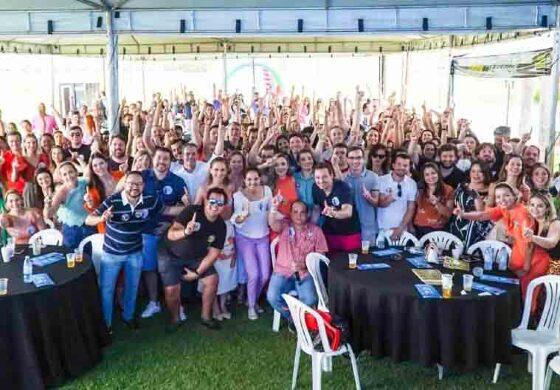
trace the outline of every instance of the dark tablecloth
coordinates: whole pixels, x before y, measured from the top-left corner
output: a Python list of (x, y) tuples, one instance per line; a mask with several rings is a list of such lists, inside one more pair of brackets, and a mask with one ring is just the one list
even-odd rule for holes
[[(522, 303), (519, 286), (481, 281), (485, 284), (505, 289), (507, 293), (496, 296), (480, 296), (474, 291), (465, 296), (459, 295), (462, 288), (462, 272), (435, 266), (443, 273), (454, 273), (453, 297), (449, 299), (425, 299), (420, 297), (414, 285), (422, 282), (410, 271), (413, 267), (405, 260), (393, 260), (389, 257), (382, 258), (359, 254), (358, 263), (384, 262), (390, 265), (391, 269), (371, 271), (348, 270), (348, 254), (330, 254), (331, 261), (328, 274), (329, 310), (349, 320), (352, 347), (357, 351), (368, 350), (376, 357), (389, 357), (396, 361), (410, 360), (426, 365), (441, 364), (446, 367), (470, 371), (480, 365), (492, 366), (497, 362), (504, 363), (512, 362), (511, 329), (518, 325), (521, 317)], [(512, 277), (512, 274), (496, 271), (487, 273)]]
[[(8, 263), (0, 263), (0, 278), (9, 278), (8, 295), (0, 297), (0, 388), (13, 389), (40, 389), (48, 386), (60, 384), (70, 378), (78, 376), (99, 362), (102, 356), (102, 348), (110, 343), (110, 339), (103, 321), (101, 306), (96, 274), (88, 256), (84, 256), (84, 261), (72, 269), (68, 269), (65, 260), (45, 267), (34, 267), (34, 273), (48, 273), (56, 285), (38, 289), (32, 284), (23, 284), (23, 255), (16, 255), (15, 259)], [(67, 249), (60, 247), (47, 247), (41, 253), (54, 252), (66, 253)]]

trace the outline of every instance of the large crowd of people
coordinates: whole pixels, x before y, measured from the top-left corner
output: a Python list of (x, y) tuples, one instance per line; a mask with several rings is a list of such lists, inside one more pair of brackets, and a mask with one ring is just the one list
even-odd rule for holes
[[(312, 306), (318, 301), (305, 261), (306, 254), (359, 250), (362, 239), (375, 243), (380, 234), (397, 240), (405, 231), (420, 237), (430, 232), (445, 230), (457, 236), (466, 248), (484, 239), (497, 239), (513, 246), (509, 267), (520, 278), (523, 292), (530, 280), (547, 273), (560, 273), (560, 229), (554, 202), (560, 184), (542, 160), (541, 150), (530, 143), (530, 133), (511, 139), (510, 128), (476, 129), (480, 133), (493, 131), (494, 142), (480, 142), (467, 119), (455, 118), (452, 108), (439, 113), (422, 105), (420, 112), (408, 109), (391, 99), (383, 103), (365, 96), (357, 86), (354, 99), (342, 99), (340, 94), (328, 101), (308, 97), (303, 90), (280, 95), (270, 91), (248, 97), (216, 91), (212, 100), (197, 99), (183, 88), (166, 96), (154, 94), (150, 102), (122, 102), (119, 109), (119, 129), (112, 134), (106, 129), (106, 112), (103, 99), (64, 116), (40, 103), (36, 115), (17, 124), (0, 122), (1, 238), (13, 237), (17, 244), (26, 244), (32, 234), (49, 226), (62, 231), (66, 248), (76, 248), (83, 239), (95, 233), (104, 233), (103, 255), (98, 272), (105, 322), (111, 329), (115, 302), (122, 308), (122, 320), (132, 328), (138, 327), (138, 317), (145, 318), (161, 313), (164, 301), (174, 330), (185, 321), (187, 313), (181, 299), (181, 282), (194, 282), (202, 296), (202, 323), (211, 329), (220, 328), (219, 322), (230, 318), (233, 299), (247, 306), (247, 319), (258, 320), (264, 299), (289, 321), (289, 314), (281, 294), (295, 289), (303, 302)], [(136, 297), (140, 282), (144, 282), (149, 303), (136, 314)], [(271, 256), (271, 240), (277, 242), (276, 253)], [(163, 285), (164, 297), (158, 296), (160, 281)]]

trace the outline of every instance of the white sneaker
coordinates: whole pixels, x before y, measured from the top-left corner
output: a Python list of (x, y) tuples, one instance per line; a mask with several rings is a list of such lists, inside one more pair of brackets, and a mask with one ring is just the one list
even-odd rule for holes
[(179, 319), (182, 323), (183, 322), (187, 320), (187, 316), (184, 310), (183, 306), (180, 306), (179, 315)]
[(156, 302), (150, 301), (141, 315), (141, 318), (148, 318), (153, 316), (161, 311), (161, 308), (158, 302)]
[(248, 319), (253, 321), (254, 320), (258, 320), (259, 317), (258, 316), (257, 311), (256, 313), (255, 309), (249, 308), (248, 311)]

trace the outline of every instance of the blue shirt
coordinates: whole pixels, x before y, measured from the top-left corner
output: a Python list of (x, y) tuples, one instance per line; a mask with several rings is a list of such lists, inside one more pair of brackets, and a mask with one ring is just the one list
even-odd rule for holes
[(344, 180), (351, 188), (354, 201), (354, 206), (357, 210), (360, 222), (362, 233), (365, 231), (375, 233), (378, 231), (377, 226), (376, 211), (375, 207), (368, 202), (362, 195), (362, 186), (365, 186), (366, 190), (371, 191), (377, 187), (377, 175), (370, 170), (364, 169), (359, 176), (353, 176), (351, 172), (347, 174)]
[(313, 208), (313, 203), (312, 190), (314, 182), (314, 179), (313, 175), (307, 178), (304, 177), (301, 171), (299, 172), (294, 172), (293, 176), (296, 182), (296, 188), (299, 201), (300, 200), (306, 204), (308, 208), (310, 215)]
[(162, 209), (162, 205), (158, 197), (153, 195), (142, 195), (136, 206), (132, 206), (122, 191), (106, 198), (100, 206), (94, 211), (94, 215), (101, 216), (109, 207), (113, 207), (111, 218), (106, 221), (106, 230), (104, 238), (103, 250), (109, 254), (122, 255), (130, 254), (142, 250), (142, 234), (145, 230), (146, 226), (153, 221), (158, 219)]
[[(142, 171), (142, 176), (144, 179), (144, 195), (153, 195), (158, 197), (163, 206), (174, 206), (180, 203), (181, 205), (181, 199), (184, 194), (185, 181), (177, 175), (169, 171), (167, 175), (161, 180), (157, 178), (153, 170), (150, 169)], [(160, 220), (164, 222), (172, 222), (174, 217), (172, 216), (160, 216), (160, 218), (153, 221), (146, 228), (146, 234), (153, 234)]]

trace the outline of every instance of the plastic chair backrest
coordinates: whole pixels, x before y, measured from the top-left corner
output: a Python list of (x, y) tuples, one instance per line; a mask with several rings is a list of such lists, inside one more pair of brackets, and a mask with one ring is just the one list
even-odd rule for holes
[(325, 263), (328, 268), (330, 261), (326, 256), (319, 253), (313, 252), (306, 255), (306, 264), (307, 268), (311, 275), (313, 279), (318, 298), (318, 309), (324, 311), (329, 311), (328, 306), (328, 296), (322, 276), (321, 271), (321, 262)]
[(452, 244), (455, 244), (455, 247), (460, 247), (462, 253), (464, 249), (464, 246), (461, 240), (457, 237), (450, 233), (443, 231), (434, 231), (427, 234), (420, 238), (419, 243), (419, 247), (424, 247), (427, 241), (435, 243), (437, 247), (441, 250), (449, 250)]
[(387, 245), (392, 246), (407, 246), (408, 242), (412, 242), (413, 246), (420, 246), (418, 240), (415, 236), (405, 230), (397, 240), (393, 240), (390, 238), (393, 233), (393, 229), (389, 229), (382, 232), (378, 233), (383, 236)]
[(546, 299), (536, 331), (546, 331), (553, 332), (558, 337), (560, 337), (560, 276), (556, 275), (547, 275), (536, 278), (529, 283), (527, 290), (524, 304), (523, 317), (519, 328), (527, 329), (533, 301), (533, 294), (536, 287), (542, 285), (546, 293)]
[(91, 243), (91, 259), (97, 274), (99, 274), (99, 269), (101, 260), (103, 256), (103, 249), (104, 235), (99, 233), (87, 237), (81, 241), (78, 247), (80, 251), (84, 252), (84, 247), (89, 243)]
[[(317, 312), (297, 299), (287, 294), (281, 294), (287, 304), (297, 332), (298, 341), (302, 350), (308, 354), (312, 354), (314, 352), (335, 352), (331, 349), (326, 330), (324, 320)], [(317, 322), (322, 347), (322, 351), (316, 350), (313, 343), (314, 339), (307, 327), (304, 314), (309, 313)]]
[(471, 245), (467, 250), (467, 254), (472, 255), (479, 249), (483, 256), (486, 248), (490, 248), (492, 255), (493, 261), (496, 262), (499, 253), (502, 248), (506, 249), (508, 256), (508, 262), (511, 255), (512, 249), (506, 244), (500, 241), (494, 240), (484, 240)]
[(33, 235), (29, 238), (29, 244), (33, 243), (40, 238), (44, 245), (62, 245), (63, 241), (63, 236), (61, 232), (55, 229), (46, 229), (38, 232)]
[(271, 261), (273, 268), (274, 266), (276, 261), (277, 253), (277, 248), (279, 241), (280, 237), (278, 235), (276, 238), (272, 240), (270, 244), (270, 249)]

